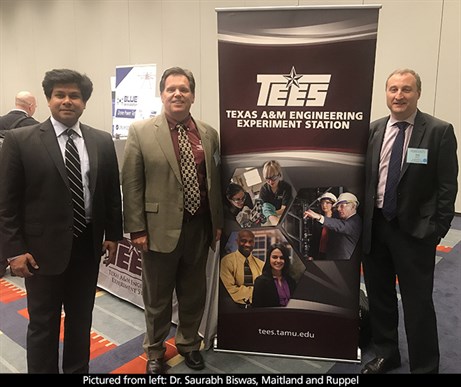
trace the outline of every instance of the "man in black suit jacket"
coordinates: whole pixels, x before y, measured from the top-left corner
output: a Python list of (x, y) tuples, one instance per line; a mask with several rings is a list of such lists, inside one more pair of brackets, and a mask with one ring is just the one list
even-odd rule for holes
[[(5, 115), (0, 117), (0, 149), (1, 149), (6, 131), (14, 128), (37, 124), (39, 122), (32, 117), (35, 112), (37, 106), (36, 99), (29, 91), (20, 91), (15, 98), (15, 108), (13, 109)], [(2, 278), (5, 274), (8, 264), (6, 260), (2, 261), (0, 259), (0, 278)]]
[(30, 92), (26, 91), (21, 91), (16, 95), (15, 100), (15, 108), (3, 116), (0, 117), (0, 132), (8, 130), (13, 128), (26, 126), (33, 125), (39, 122), (32, 117), (34, 115), (37, 106), (36, 99)]
[[(377, 357), (365, 365), (361, 373), (383, 373), (400, 366), (401, 359), (398, 344), (398, 304), (396, 290), (396, 275), (402, 300), (409, 355), (410, 371), (414, 373), (437, 373), (439, 368), (439, 353), (436, 316), (432, 297), (434, 276), (436, 246), (449, 230), (454, 213), (454, 205), (457, 192), (458, 162), (456, 152), (457, 145), (453, 125), (421, 112), (416, 106), (421, 93), (421, 81), (419, 75), (412, 70), (402, 69), (393, 72), (386, 81), (386, 99), (391, 115), (374, 121), (371, 125), (365, 168), (366, 178), (363, 238), (365, 254), (363, 264), (365, 281), (369, 299), (371, 324)], [(400, 176), (394, 194), (397, 201), (392, 211), (388, 209), (390, 200), (386, 188), (387, 182), (392, 180), (387, 175), (394, 141), (398, 133), (403, 130), (403, 158), (397, 165), (401, 165)], [(397, 122), (405, 122), (401, 129), (397, 127)]]
[(338, 198), (335, 207), (338, 214), (338, 218), (330, 217), (319, 214), (309, 209), (304, 213), (304, 217), (308, 217), (314, 219), (329, 230), (328, 239), (324, 260), (346, 260), (350, 259), (355, 250), (360, 238), (362, 227), (362, 220), (360, 216), (357, 212), (359, 202), (356, 196), (349, 192), (344, 192)]
[[(88, 77), (72, 70), (65, 69), (48, 71), (42, 83), (52, 116), (43, 123), (10, 131), (6, 135), (4, 146), (0, 156), (0, 257), (7, 258), (14, 273), (25, 278), (29, 319), (27, 338), (28, 373), (59, 373), (58, 358), (61, 310), (65, 313), (62, 369), (64, 373), (89, 373), (90, 333), (95, 293), (101, 255), (107, 251), (107, 261), (115, 256), (118, 240), (122, 239), (122, 224), (121, 201), (118, 167), (114, 145), (110, 134), (90, 127), (78, 121), (92, 92), (92, 82)], [(72, 197), (65, 165), (65, 148), (68, 137), (72, 137), (79, 154), (82, 174), (86, 222), (80, 235), (74, 236), (74, 213)], [(67, 128), (73, 128), (74, 134), (68, 134)]]

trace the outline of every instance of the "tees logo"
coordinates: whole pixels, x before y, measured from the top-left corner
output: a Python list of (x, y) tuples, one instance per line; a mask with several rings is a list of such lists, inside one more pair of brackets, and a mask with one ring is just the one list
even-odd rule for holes
[(289, 74), (285, 75), (275, 74), (257, 74), (257, 82), (261, 84), (257, 106), (283, 106), (298, 107), (313, 106), (320, 107), (324, 106), (331, 78), (331, 74), (321, 74), (303, 75), (297, 74), (294, 65)]

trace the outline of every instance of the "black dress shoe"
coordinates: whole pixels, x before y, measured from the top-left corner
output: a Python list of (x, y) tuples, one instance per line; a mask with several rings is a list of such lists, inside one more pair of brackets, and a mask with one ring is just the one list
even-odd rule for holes
[(377, 357), (366, 364), (361, 371), (362, 374), (379, 374), (386, 373), (396, 368), (400, 367), (401, 363), (399, 359)]
[(148, 360), (146, 366), (146, 374), (164, 374), (166, 370), (165, 369), (165, 364), (163, 358), (159, 358), (161, 359)]
[(185, 364), (190, 368), (196, 370), (200, 370), (204, 368), (205, 366), (204, 361), (202, 356), (198, 350), (195, 350), (190, 352), (183, 354), (183, 356), (185, 360)]

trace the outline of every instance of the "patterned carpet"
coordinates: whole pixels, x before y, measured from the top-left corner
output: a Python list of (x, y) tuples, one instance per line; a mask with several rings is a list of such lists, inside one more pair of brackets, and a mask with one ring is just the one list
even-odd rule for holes
[[(144, 374), (146, 359), (142, 349), (145, 326), (143, 310), (104, 291), (98, 289), (96, 297), (92, 335), (90, 373), (95, 374)], [(459, 285), (461, 277), (461, 217), (457, 216), (450, 231), (438, 247), (434, 295), (438, 317), (441, 358), (440, 373), (461, 373), (461, 290)], [(359, 373), (362, 365), (354, 363), (344, 363), (310, 359), (299, 359), (217, 352), (212, 349), (203, 352), (206, 363), (206, 369), (193, 373), (215, 374), (219, 373), (232, 374), (290, 374), (350, 374)], [(28, 318), (23, 280), (17, 277), (11, 277), (8, 271), (4, 278), (0, 279), (0, 374), (26, 373), (26, 359), (25, 340)], [(169, 373), (183, 374), (192, 372), (184, 364), (182, 356), (178, 355), (174, 342), (173, 327), (167, 345), (166, 355)], [(408, 360), (403, 325), (401, 328), (402, 367), (392, 372), (397, 373), (408, 373)], [(370, 360), (374, 355), (367, 349), (362, 352), (362, 362)]]

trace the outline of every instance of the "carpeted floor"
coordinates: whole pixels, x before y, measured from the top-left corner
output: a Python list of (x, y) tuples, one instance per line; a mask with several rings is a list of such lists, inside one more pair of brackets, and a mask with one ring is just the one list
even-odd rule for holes
[[(119, 374), (129, 374), (144, 373), (146, 360), (142, 347), (145, 326), (143, 313), (141, 309), (104, 291), (98, 291), (95, 304), (92, 338), (90, 372), (94, 374), (108, 373)], [(461, 372), (461, 216), (457, 216), (449, 233), (438, 248), (434, 296), (438, 318), (439, 337), (441, 354), (440, 372), (448, 374)], [(335, 362), (310, 359), (299, 359), (215, 352), (211, 349), (203, 352), (207, 367), (202, 371), (194, 372), (209, 374), (220, 373), (231, 374), (258, 373), (305, 374), (355, 374), (360, 372), (363, 364)], [(23, 373), (27, 372), (26, 363), (25, 338), (28, 318), (23, 280), (17, 277), (11, 277), (8, 272), (0, 281), (0, 373)], [(177, 354), (173, 337), (167, 342), (168, 373), (182, 374), (192, 372), (185, 365), (181, 356)], [(402, 359), (402, 366), (392, 373), (409, 373), (405, 335), (401, 318), (400, 335)], [(367, 348), (362, 353), (362, 362), (365, 363), (373, 357), (371, 349)]]

